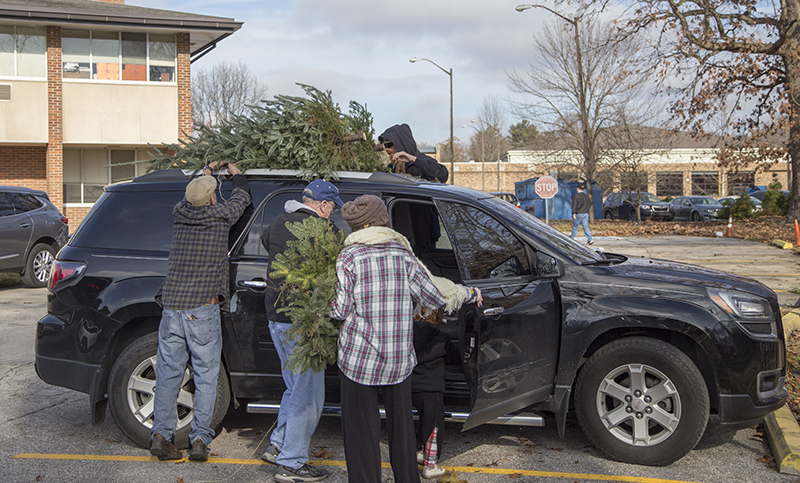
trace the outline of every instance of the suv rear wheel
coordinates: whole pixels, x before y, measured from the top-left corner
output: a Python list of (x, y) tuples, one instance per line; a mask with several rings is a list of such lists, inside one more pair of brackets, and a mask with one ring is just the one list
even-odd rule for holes
[(26, 286), (36, 288), (45, 287), (48, 282), (50, 271), (55, 255), (53, 248), (49, 245), (44, 243), (40, 243), (35, 245), (29, 254), (27, 259), (22, 277), (22, 281)]
[(705, 429), (709, 415), (709, 397), (704, 379), (691, 359), (675, 347), (662, 341), (643, 337), (632, 337), (613, 342), (599, 349), (583, 367), (576, 383), (575, 405), (578, 418), (583, 430), (596, 446), (615, 459), (630, 463), (657, 466), (667, 465), (686, 455), (699, 441)]
[[(158, 343), (158, 333), (151, 333), (134, 341), (118, 357), (110, 373), (108, 393), (110, 410), (119, 428), (134, 442), (144, 447), (150, 447), (150, 431), (153, 425), (153, 399), (156, 380), (156, 358)], [(193, 415), (194, 389), (191, 366), (187, 366), (177, 403), (178, 420), (174, 443), (179, 448), (189, 448), (188, 440)], [(225, 369), (221, 365), (217, 386), (217, 395), (211, 427), (217, 433), (230, 404), (231, 394)]]

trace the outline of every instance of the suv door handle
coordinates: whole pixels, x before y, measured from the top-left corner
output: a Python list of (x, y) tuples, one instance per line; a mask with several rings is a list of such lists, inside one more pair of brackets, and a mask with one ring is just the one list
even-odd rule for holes
[(25, 222), (24, 223), (20, 223), (20, 228), (27, 228), (31, 225), (29, 223)]
[(504, 307), (491, 307), (493, 308), (488, 308), (484, 310), (483, 314), (486, 316), (490, 317), (497, 316), (501, 315), (504, 311)]
[(254, 289), (264, 289), (267, 287), (267, 283), (264, 281), (251, 281), (241, 280), (237, 282), (237, 286), (242, 287)]

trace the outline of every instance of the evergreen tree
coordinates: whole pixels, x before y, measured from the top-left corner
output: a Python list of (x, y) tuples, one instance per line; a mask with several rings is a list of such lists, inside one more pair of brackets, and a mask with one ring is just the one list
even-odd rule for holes
[(336, 171), (387, 171), (385, 155), (374, 149), (374, 131), (371, 115), (364, 106), (354, 101), (350, 101), (348, 114), (342, 113), (339, 105), (333, 102), (330, 91), (323, 92), (311, 86), (298, 84), (305, 91), (306, 97), (279, 95), (255, 106), (245, 115), (235, 115), (213, 128), (199, 123), (196, 133), (188, 140), (166, 146), (162, 149), (156, 147), (148, 170), (175, 168), (199, 169), (214, 161), (235, 162), (242, 171), (253, 168), (286, 169), (299, 169), (304, 179), (333, 178)]
[(334, 231), (329, 221), (316, 217), (309, 217), (301, 222), (287, 224), (287, 228), (298, 239), (287, 243), (288, 250), (276, 255), (269, 277), (284, 278), (281, 295), (286, 298), (286, 306), (280, 310), (292, 319), (292, 326), (286, 336), (298, 342), (286, 364), (289, 369), (298, 374), (309, 369), (318, 372), (322, 371), (328, 366), (336, 363), (339, 323), (329, 318), (330, 306), (335, 297), (335, 285), (337, 278), (335, 271), (336, 259), (344, 244), (344, 233)]

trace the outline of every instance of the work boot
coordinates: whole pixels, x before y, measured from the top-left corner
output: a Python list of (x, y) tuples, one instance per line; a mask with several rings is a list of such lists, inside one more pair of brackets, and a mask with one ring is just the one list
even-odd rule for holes
[(160, 460), (178, 460), (183, 458), (182, 452), (175, 447), (171, 442), (167, 441), (164, 437), (157, 433), (155, 433), (152, 439), (150, 449), (150, 453), (155, 456)]
[(192, 461), (199, 461), (204, 462), (208, 460), (208, 450), (207, 446), (201, 438), (198, 438), (193, 441), (191, 448), (188, 453), (188, 459)]

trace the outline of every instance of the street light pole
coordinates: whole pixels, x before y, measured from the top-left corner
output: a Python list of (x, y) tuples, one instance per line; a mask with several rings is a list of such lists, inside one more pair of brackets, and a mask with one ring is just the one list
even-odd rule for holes
[[(593, 197), (592, 184), (595, 166), (594, 145), (588, 133), (588, 112), (586, 104), (586, 94), (584, 86), (585, 79), (582, 60), (582, 51), (580, 41), (579, 28), (580, 16), (569, 18), (554, 10), (544, 5), (536, 4), (522, 4), (515, 7), (516, 11), (521, 12), (533, 8), (541, 8), (550, 12), (570, 24), (574, 29), (574, 37), (578, 75), (577, 83), (581, 125), (582, 129), (582, 138), (584, 161), (584, 169), (589, 192), (590, 192), (590, 199)], [(594, 220), (594, 210), (590, 210), (590, 219)]]
[(453, 72), (451, 67), (449, 70), (445, 69), (430, 59), (415, 57), (408, 60), (412, 63), (419, 61), (426, 61), (432, 64), (449, 76), (450, 86), (450, 138), (449, 142), (450, 146), (450, 178), (451, 184), (454, 184), (454, 142), (453, 119)]

